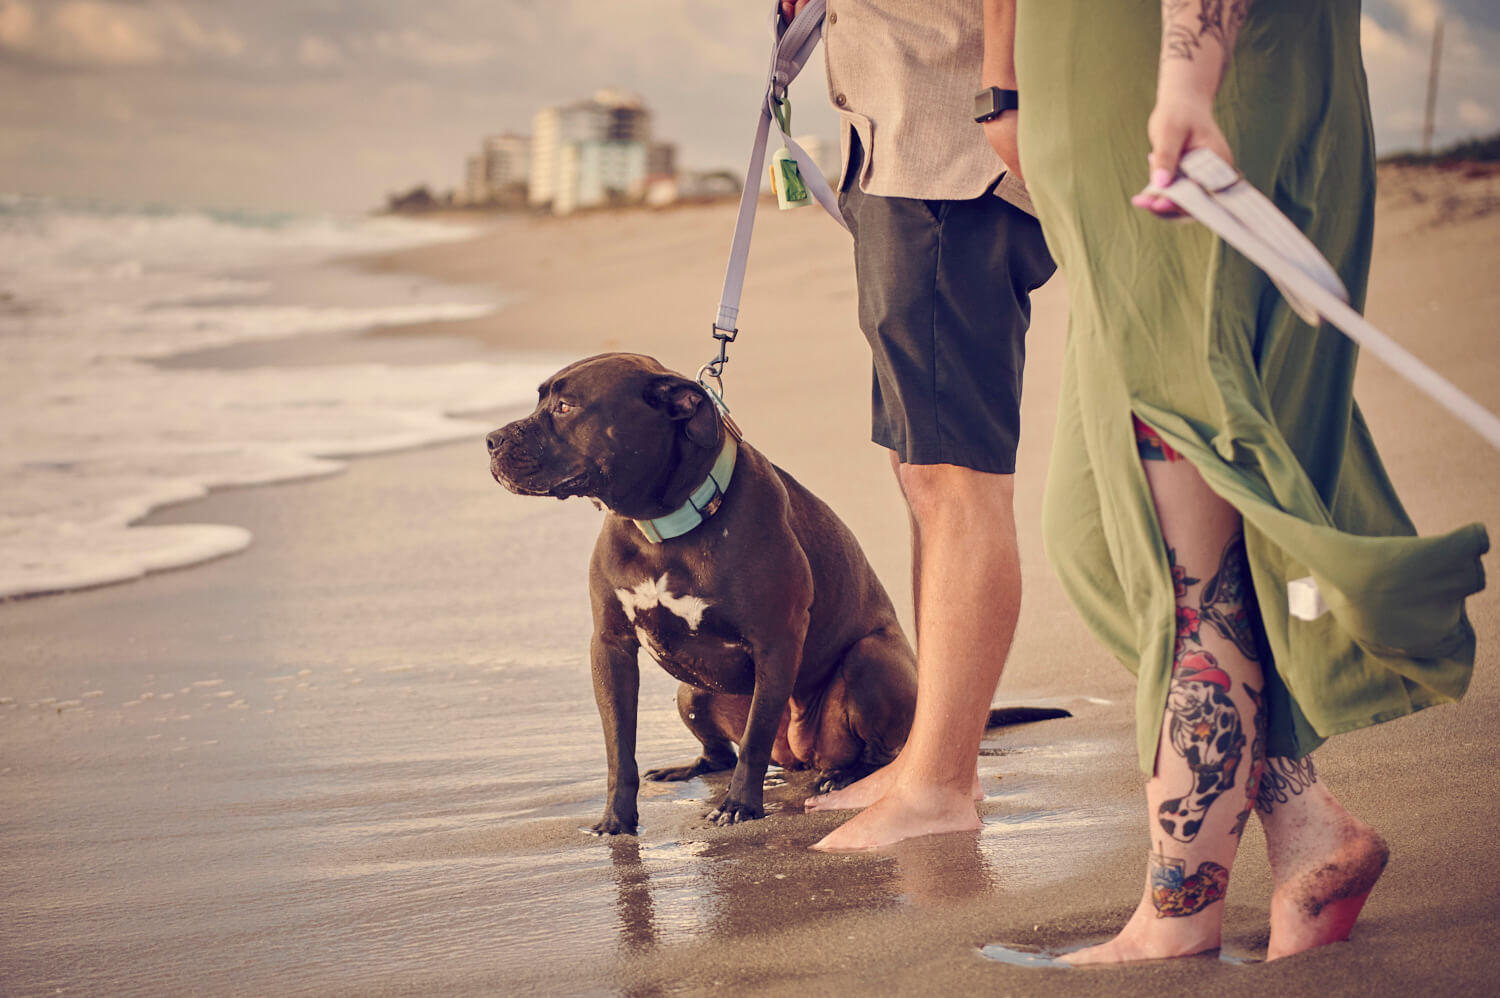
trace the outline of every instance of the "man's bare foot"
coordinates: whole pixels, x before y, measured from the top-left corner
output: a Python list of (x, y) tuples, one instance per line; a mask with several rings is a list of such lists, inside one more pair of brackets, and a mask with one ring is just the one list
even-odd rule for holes
[(808, 797), (803, 804), (806, 811), (849, 809), (862, 809), (872, 804), (882, 796), (894, 781), (900, 765), (900, 756), (896, 759), (844, 788)]
[(1219, 948), (1222, 920), (1219, 911), (1202, 912), (1186, 918), (1159, 918), (1149, 900), (1144, 900), (1119, 935), (1105, 943), (1058, 956), (1057, 961), (1071, 965), (1088, 965), (1174, 958), (1213, 952)]
[(856, 851), (882, 848), (913, 837), (950, 832), (975, 831), (982, 825), (970, 794), (930, 786), (912, 787), (894, 781), (886, 793), (860, 813), (812, 846), (813, 850), (829, 852)]
[[(804, 803), (805, 811), (815, 811), (849, 809), (863, 809), (872, 805), (887, 793), (896, 782), (900, 769), (901, 760), (899, 756), (895, 760), (869, 774), (860, 780), (841, 789), (807, 798)], [(976, 768), (972, 788), (972, 800), (978, 801), (984, 798)]]
[(1295, 871), (1278, 877), (1271, 901), (1268, 960), (1274, 960), (1329, 943), (1347, 940), (1370, 892), (1383, 871), (1390, 852), (1383, 838), (1368, 826), (1350, 817), (1340, 824), (1338, 845)]

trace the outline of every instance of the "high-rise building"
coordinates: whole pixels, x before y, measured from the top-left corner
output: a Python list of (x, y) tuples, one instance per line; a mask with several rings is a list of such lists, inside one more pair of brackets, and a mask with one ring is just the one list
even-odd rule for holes
[(563, 149), (561, 180), (552, 208), (555, 214), (567, 214), (579, 208), (638, 201), (644, 197), (646, 175), (646, 147), (638, 142), (585, 141), (571, 143)]
[(460, 203), (472, 205), (486, 204), (489, 200), (489, 188), (485, 177), (486, 169), (485, 159), (482, 154), (468, 156), (465, 161), (465, 172)]
[(667, 176), (676, 174), (676, 147), (674, 143), (654, 142), (648, 148), (647, 175), (654, 177)]
[(485, 178), (492, 191), (527, 183), (530, 170), (532, 141), (530, 137), (509, 132), (487, 137), (483, 144), (485, 167)]
[(820, 135), (801, 135), (793, 138), (810, 157), (831, 186), (837, 183), (839, 172), (842, 166), (839, 141), (835, 140), (831, 141)]
[(531, 150), (531, 137), (508, 132), (487, 137), (483, 140), (480, 153), (467, 158), (463, 188), (462, 202), (473, 205), (483, 205), (499, 203), (516, 204), (523, 198), (530, 168)]
[(650, 139), (650, 115), (638, 96), (614, 90), (600, 90), (592, 99), (541, 109), (534, 115), (529, 177), (528, 202), (535, 206), (550, 206), (558, 214), (639, 195), (647, 172), (647, 149)]

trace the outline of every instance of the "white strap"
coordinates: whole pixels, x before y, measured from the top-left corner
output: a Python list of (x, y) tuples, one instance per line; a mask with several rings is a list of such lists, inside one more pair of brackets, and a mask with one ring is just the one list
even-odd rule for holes
[[(737, 330), (736, 322), (765, 160), (767, 139), (775, 119), (773, 108), (777, 100), (785, 97), (789, 86), (801, 70), (821, 38), (825, 0), (811, 0), (787, 26), (780, 21), (780, 2), (772, 4), (771, 29), (775, 41), (765, 90), (762, 95), (752, 151), (746, 175), (719, 308), (714, 323), (715, 329), (730, 333)], [(815, 161), (775, 123), (775, 129), (790, 153), (796, 158), (801, 175), (813, 196), (840, 225), (847, 228), (837, 204), (837, 199)]]
[(1500, 450), (1500, 420), (1361, 316), (1347, 302), (1347, 293), (1333, 268), (1311, 242), (1265, 196), (1209, 149), (1197, 149), (1182, 158), (1179, 176), (1165, 188), (1148, 188), (1149, 192), (1163, 195), (1217, 234), (1268, 274), (1296, 311), (1314, 325), (1324, 319), (1363, 347), (1372, 351), (1391, 368), (1478, 433), (1493, 446)]

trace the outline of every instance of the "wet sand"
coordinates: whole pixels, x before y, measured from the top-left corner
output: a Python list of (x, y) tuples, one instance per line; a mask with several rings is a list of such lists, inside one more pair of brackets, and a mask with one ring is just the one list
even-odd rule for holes
[[(1270, 880), (1257, 825), (1247, 830), (1226, 908), (1226, 951), (1251, 963), (1201, 959), (1095, 971), (1030, 969), (984, 959), (986, 944), (1071, 948), (1108, 937), (1138, 900), (1148, 842), (1132, 748), (1131, 677), (1088, 638), (1049, 572), (1036, 534), (1066, 313), (1060, 280), (1036, 298), (1017, 494), (1025, 585), (1022, 619), (998, 701), (1066, 705), (1076, 717), (995, 732), (985, 741), (983, 831), (918, 840), (881, 855), (823, 855), (806, 851), (840, 816), (799, 813), (807, 776), (776, 773), (766, 820), (723, 830), (700, 820), (725, 776), (643, 790), (641, 837), (601, 841), (580, 833), (603, 809), (604, 755), (587, 674), (586, 559), (600, 515), (585, 503), (514, 498), (488, 479), (480, 441), (361, 460), (333, 479), (229, 491), (155, 514), (149, 522), (221, 522), (249, 527), (256, 541), (238, 556), (116, 587), (0, 605), (0, 829), (8, 885), (0, 897), (0, 991), (9, 994), (827, 994), (1157, 995), (1163, 993), (1490, 994), (1500, 965), (1500, 781), (1493, 764), (1500, 709), (1495, 589), (1469, 603), (1482, 651), (1465, 701), (1334, 740), (1317, 755), (1321, 777), (1391, 841), (1392, 861), (1349, 943), (1263, 965)], [(370, 267), (494, 286), (519, 298), (484, 320), (198, 358), (215, 364), (322, 363), (383, 355), (419, 368), (457, 336), (494, 354), (573, 358), (606, 349), (642, 350), (689, 374), (705, 361), (734, 209), (718, 206), (663, 213), (498, 221), (476, 241), (390, 255)], [(857, 328), (847, 236), (809, 211), (762, 214), (726, 381), (733, 413), (753, 443), (831, 503), (853, 528), (910, 622), (906, 527), (883, 453), (868, 442), (868, 359)], [(1490, 180), (1424, 172), (1385, 178), (1369, 316), (1488, 407), (1500, 410), (1500, 357), (1491, 334), (1500, 303), (1500, 222)], [(1371, 359), (1361, 369), (1358, 397), (1414, 520), (1431, 532), (1479, 519), (1500, 530), (1500, 456)], [(671, 704), (673, 681), (644, 670), (639, 758), (646, 766), (685, 760), (695, 751)]]

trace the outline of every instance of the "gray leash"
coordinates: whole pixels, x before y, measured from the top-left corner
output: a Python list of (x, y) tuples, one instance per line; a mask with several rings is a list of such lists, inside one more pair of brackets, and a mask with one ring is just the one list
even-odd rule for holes
[(821, 39), (826, 0), (811, 0), (788, 25), (780, 19), (780, 3), (773, 3), (771, 29), (775, 40), (766, 86), (761, 102), (751, 156), (742, 192), (720, 303), (711, 331), (718, 344), (718, 355), (699, 371), (699, 382), (711, 379), (719, 386), (715, 397), (723, 397), (722, 372), (727, 360), (727, 344), (737, 336), (737, 319), (764, 165), (767, 143), (772, 124), (795, 162), (809, 194), (844, 228), (848, 228), (837, 205), (837, 197), (811, 157), (787, 133), (782, 124), (788, 89)]

